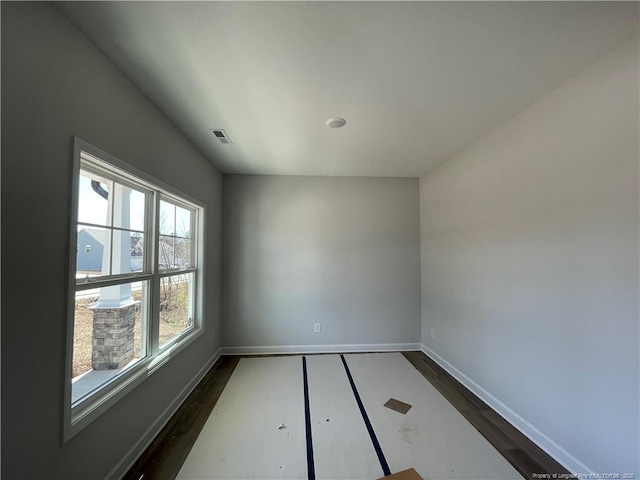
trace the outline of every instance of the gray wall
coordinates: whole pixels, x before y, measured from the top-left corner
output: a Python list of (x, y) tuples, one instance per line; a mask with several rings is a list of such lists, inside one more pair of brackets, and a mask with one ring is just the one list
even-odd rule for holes
[[(423, 343), (538, 430), (576, 460), (599, 472), (639, 472), (638, 458), (639, 404), (639, 269), (639, 109), (638, 38), (633, 39), (534, 104), (483, 139), (421, 179), (422, 327)], [(431, 338), (431, 327), (436, 330), (436, 339)]]
[[(223, 276), (223, 343), (225, 347), (256, 346), (330, 345), (408, 343), (420, 341), (419, 184), (417, 179), (334, 177), (226, 176), (224, 183)], [(322, 333), (313, 334), (313, 323), (322, 323)]]
[[(50, 3), (2, 3), (2, 423), (2, 478), (28, 478), (92, 479), (104, 477), (220, 346), (220, 243), (222, 176), (148, 100)], [(61, 445), (64, 373), (66, 305), (69, 252), (72, 134), (83, 139), (207, 204), (206, 333), (65, 445)]]

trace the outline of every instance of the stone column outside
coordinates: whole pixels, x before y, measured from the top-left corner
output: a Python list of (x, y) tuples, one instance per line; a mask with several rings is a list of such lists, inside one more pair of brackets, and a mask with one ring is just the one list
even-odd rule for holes
[(134, 331), (137, 302), (132, 302), (127, 305), (116, 307), (93, 307), (93, 328), (92, 369), (97, 370), (112, 370), (122, 368), (134, 359)]

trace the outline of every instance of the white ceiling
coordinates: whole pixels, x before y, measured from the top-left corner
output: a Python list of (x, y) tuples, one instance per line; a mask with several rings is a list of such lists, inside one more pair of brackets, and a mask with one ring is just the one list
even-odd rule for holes
[[(638, 34), (638, 2), (108, 2), (65, 2), (58, 5), (224, 173), (417, 177), (458, 152), (627, 39)], [(208, 129), (225, 128), (234, 145), (221, 145)], [(343, 116), (349, 123), (342, 129), (329, 129), (324, 122), (332, 116)]]

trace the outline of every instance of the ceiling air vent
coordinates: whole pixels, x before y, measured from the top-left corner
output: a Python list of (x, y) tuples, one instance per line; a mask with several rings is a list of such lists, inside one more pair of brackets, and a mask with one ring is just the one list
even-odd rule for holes
[(221, 143), (226, 144), (232, 144), (232, 142), (225, 131), (222, 129), (215, 129), (211, 131)]

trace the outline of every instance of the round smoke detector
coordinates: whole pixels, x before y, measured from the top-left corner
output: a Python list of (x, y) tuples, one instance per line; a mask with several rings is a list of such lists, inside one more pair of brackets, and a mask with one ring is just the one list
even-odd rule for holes
[(338, 117), (333, 117), (335, 118), (330, 118), (326, 123), (328, 127), (333, 128), (340, 128), (344, 126), (346, 124), (346, 120), (342, 118)]

